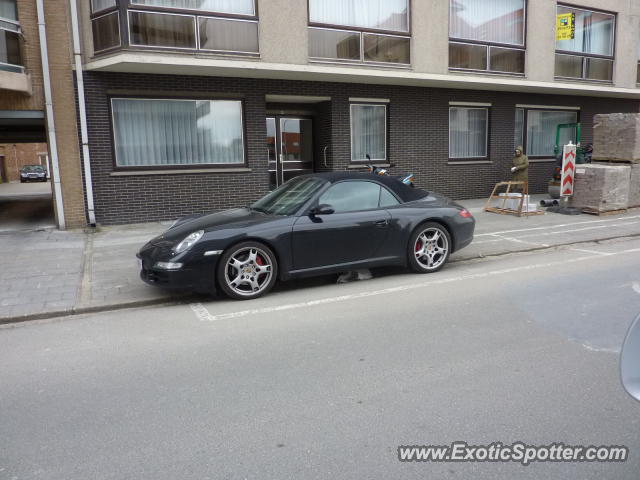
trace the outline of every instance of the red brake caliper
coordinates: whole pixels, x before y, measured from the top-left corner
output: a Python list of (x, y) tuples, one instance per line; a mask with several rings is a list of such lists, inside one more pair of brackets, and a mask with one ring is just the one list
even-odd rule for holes
[(416, 243), (415, 247), (415, 251), (417, 252), (421, 250), (421, 244), (419, 240)]
[(264, 262), (261, 256), (258, 255), (256, 258), (256, 263), (261, 266), (264, 265)]

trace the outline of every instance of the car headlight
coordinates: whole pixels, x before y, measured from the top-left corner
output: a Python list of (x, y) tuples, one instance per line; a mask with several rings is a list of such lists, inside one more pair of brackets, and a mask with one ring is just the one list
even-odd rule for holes
[(45, 174), (46, 173), (38, 173), (38, 176), (43, 177)]
[(19, 174), (23, 177), (27, 177), (27, 175), (28, 174), (24, 173)]
[(181, 253), (189, 249), (203, 236), (204, 232), (202, 229), (198, 231), (194, 232), (189, 235), (174, 247), (173, 250), (176, 253)]

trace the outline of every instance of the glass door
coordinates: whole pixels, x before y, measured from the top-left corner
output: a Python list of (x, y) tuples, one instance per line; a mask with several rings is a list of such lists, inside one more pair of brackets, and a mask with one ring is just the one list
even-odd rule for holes
[(267, 118), (267, 142), (270, 188), (272, 189), (299, 175), (313, 173), (313, 120), (306, 118), (299, 118), (280, 116)]

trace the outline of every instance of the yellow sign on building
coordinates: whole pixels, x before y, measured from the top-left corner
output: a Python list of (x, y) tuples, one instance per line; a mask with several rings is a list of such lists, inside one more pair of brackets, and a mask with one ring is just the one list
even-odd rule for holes
[(565, 14), (557, 14), (556, 39), (559, 40), (571, 40), (575, 38), (575, 13), (567, 13)]

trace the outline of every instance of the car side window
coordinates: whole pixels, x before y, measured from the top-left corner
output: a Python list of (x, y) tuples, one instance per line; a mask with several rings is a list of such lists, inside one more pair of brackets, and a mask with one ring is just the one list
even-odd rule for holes
[(380, 200), (379, 205), (381, 208), (394, 206), (400, 203), (394, 195), (385, 187), (381, 187), (380, 196)]
[(346, 181), (335, 184), (322, 194), (319, 200), (319, 204), (328, 204), (338, 213), (378, 208), (380, 196), (380, 186), (376, 183), (365, 181)]

